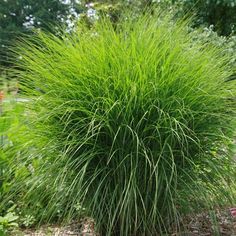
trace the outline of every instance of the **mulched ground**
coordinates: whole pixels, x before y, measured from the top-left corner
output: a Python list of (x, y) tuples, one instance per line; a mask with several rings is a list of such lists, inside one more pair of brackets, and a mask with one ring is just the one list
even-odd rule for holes
[(189, 216), (184, 219), (182, 223), (185, 232), (183, 233), (173, 233), (169, 235), (174, 236), (227, 236), (236, 236), (236, 218), (234, 212), (233, 213), (232, 208), (230, 209), (219, 210), (215, 210), (214, 213), (204, 213), (198, 214), (194, 216)]
[[(184, 230), (184, 232), (175, 232), (174, 228), (172, 229), (172, 233), (168, 234), (168, 236), (236, 236), (236, 208), (230, 208), (232, 209), (216, 210), (215, 209), (214, 213), (204, 213), (198, 214), (194, 216), (188, 216), (181, 222)], [(44, 226), (37, 230), (30, 229), (12, 232), (11, 236), (73, 236), (100, 236), (94, 232), (94, 221), (89, 218), (85, 218), (80, 222), (65, 226), (58, 226), (54, 225)]]

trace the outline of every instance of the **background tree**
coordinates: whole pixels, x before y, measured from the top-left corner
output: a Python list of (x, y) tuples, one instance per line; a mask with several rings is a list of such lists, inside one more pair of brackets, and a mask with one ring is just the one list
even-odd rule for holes
[(167, 8), (174, 9), (177, 13), (177, 15), (182, 16), (186, 14), (195, 14), (194, 27), (198, 27), (204, 25), (208, 27), (213, 24), (215, 31), (220, 35), (229, 35), (233, 33), (235, 29), (236, 23), (236, 0), (172, 0), (135, 0), (131, 1), (127, 0), (108, 0), (96, 1), (90, 0), (92, 1), (84, 1), (87, 3), (93, 3), (93, 5), (97, 10), (105, 12), (109, 12), (111, 16), (115, 19), (119, 15), (120, 11), (124, 9), (131, 8), (133, 12), (139, 12), (147, 9), (148, 7), (157, 6), (161, 7), (165, 9)]
[(57, 0), (43, 0), (39, 1), (33, 0), (2, 0), (0, 3), (0, 62), (3, 66), (8, 64), (8, 52), (7, 48), (14, 43), (16, 38), (23, 34), (28, 34), (32, 33), (32, 29), (38, 28), (50, 31), (54, 30), (54, 26), (63, 23), (67, 24), (70, 27), (72, 23), (72, 19), (77, 17), (82, 10), (82, 6), (78, 2), (77, 0), (67, 0), (63, 1)]
[(186, 1), (182, 0), (172, 0), (171, 3), (174, 4), (178, 11), (182, 13), (191, 12), (195, 12), (196, 18), (195, 16), (194, 26), (197, 27), (201, 25), (204, 25), (208, 27), (213, 24), (215, 30), (219, 35), (223, 35), (227, 36), (234, 33), (236, 24), (236, 0), (190, 0)]

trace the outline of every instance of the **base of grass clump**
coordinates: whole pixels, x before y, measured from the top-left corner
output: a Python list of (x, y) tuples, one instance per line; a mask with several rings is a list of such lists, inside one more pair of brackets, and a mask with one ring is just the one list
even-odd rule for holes
[[(229, 58), (223, 57), (223, 50), (195, 40), (195, 36), (189, 33), (187, 21), (173, 21), (170, 16), (157, 13), (153, 16), (145, 15), (138, 18), (124, 18), (116, 27), (107, 19), (100, 19), (90, 28), (80, 24), (76, 33), (59, 38), (43, 33), (23, 43), (15, 50), (23, 57), (16, 72), (22, 84), (22, 91), (32, 98), (26, 109), (29, 120), (27, 124), (28, 130), (23, 134), (29, 141), (22, 146), (20, 160), (26, 167), (31, 166), (33, 170), (16, 178), (14, 190), (8, 196), (23, 196), (24, 203), (37, 214), (37, 219), (48, 222), (55, 220), (71, 220), (79, 216), (81, 207), (84, 206), (84, 213), (95, 220), (98, 233), (102, 235), (155, 235), (168, 232), (170, 226), (178, 223), (183, 215), (196, 209), (207, 209), (233, 201), (234, 197), (233, 191), (235, 171), (230, 149), (235, 129), (232, 118), (235, 114), (235, 90), (232, 84), (223, 81), (232, 74), (228, 66)], [(17, 172), (18, 166), (12, 168)]]

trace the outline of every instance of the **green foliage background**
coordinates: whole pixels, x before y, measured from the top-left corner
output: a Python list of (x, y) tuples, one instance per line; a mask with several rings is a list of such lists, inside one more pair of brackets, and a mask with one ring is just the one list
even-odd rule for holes
[(32, 29), (43, 29), (51, 32), (56, 30), (55, 27), (65, 22), (69, 15), (73, 18), (72, 14), (70, 13), (71, 7), (78, 13), (82, 11), (82, 8), (74, 0), (70, 1), (70, 4), (65, 4), (59, 0), (43, 0), (39, 1), (33, 0), (2, 0), (0, 3), (0, 63), (3, 65), (8, 65), (9, 61), (8, 48), (14, 44), (17, 38), (22, 37), (26, 34), (33, 34)]

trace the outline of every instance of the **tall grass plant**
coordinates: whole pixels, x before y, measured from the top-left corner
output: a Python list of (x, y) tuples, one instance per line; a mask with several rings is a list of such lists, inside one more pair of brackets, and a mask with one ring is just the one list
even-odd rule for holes
[[(172, 224), (180, 224), (182, 214), (190, 211), (209, 208), (232, 202), (234, 169), (230, 150), (235, 128), (235, 87), (224, 80), (232, 74), (229, 65), (230, 58), (221, 55), (223, 49), (194, 40), (195, 35), (188, 31), (188, 20), (173, 20), (166, 14), (156, 13), (155, 17), (148, 14), (134, 19), (125, 18), (115, 26), (105, 17), (99, 20), (91, 27), (81, 24), (72, 35), (63, 34), (58, 37), (40, 32), (38, 36), (22, 42), (14, 52), (22, 57), (15, 72), (22, 85), (21, 91), (32, 99), (26, 106), (26, 112), (29, 120), (27, 124), (28, 130), (21, 134), (26, 140), (20, 151), (20, 161), (29, 171), (16, 177), (14, 191), (7, 192), (8, 196), (21, 195), (29, 209), (33, 209), (39, 219), (48, 221), (57, 219), (70, 220), (78, 216), (81, 212), (95, 219), (97, 230), (103, 235), (154, 235), (168, 231)], [(17, 172), (18, 168), (16, 164), (13, 170)]]

